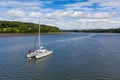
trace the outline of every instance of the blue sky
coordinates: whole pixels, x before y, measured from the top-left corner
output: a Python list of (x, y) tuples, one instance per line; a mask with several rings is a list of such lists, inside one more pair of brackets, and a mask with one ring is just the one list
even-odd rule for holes
[(29, 22), (38, 23), (38, 19), (40, 16), (40, 20), (41, 24), (46, 24), (56, 26), (60, 28), (61, 29), (97, 29), (106, 28), (104, 29), (113, 28), (120, 28), (120, 0), (1, 0), (0, 3), (0, 20), (14, 21)]

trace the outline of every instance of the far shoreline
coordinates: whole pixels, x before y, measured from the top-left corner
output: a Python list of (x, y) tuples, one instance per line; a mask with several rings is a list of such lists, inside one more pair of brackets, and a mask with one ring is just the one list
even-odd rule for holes
[[(0, 33), (0, 37), (13, 37), (26, 36), (34, 36), (38, 34), (39, 33)], [(71, 32), (52, 32), (50, 33), (41, 33), (41, 35), (49, 35), (62, 34), (73, 33)]]
[[(0, 37), (14, 37), (27, 36), (35, 36), (39, 34), (37, 33), (0, 33)], [(39, 33), (42, 35), (51, 35), (64, 34), (77, 33), (89, 33), (87, 32), (53, 32), (49, 33)], [(120, 33), (106, 33), (109, 34), (120, 34)], [(91, 31), (90, 33), (92, 33)]]

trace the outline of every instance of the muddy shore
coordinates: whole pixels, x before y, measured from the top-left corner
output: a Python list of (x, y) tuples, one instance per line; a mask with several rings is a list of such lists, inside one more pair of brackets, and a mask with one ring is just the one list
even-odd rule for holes
[(24, 36), (28, 36), (37, 35), (34, 33), (0, 33), (0, 37), (11, 37)]
[[(39, 33), (0, 33), (0, 37), (16, 37), (19, 36), (17, 37), (22, 36), (34, 36), (38, 34)], [(70, 32), (59, 32), (57, 33), (41, 33), (41, 35), (48, 35), (51, 34), (49, 35), (60, 34), (66, 34)]]

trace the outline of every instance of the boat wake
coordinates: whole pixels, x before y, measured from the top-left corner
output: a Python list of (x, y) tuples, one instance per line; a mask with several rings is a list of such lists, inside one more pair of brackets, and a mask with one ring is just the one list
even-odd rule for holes
[(70, 41), (81, 40), (93, 37), (93, 36), (97, 34), (95, 33), (93, 34), (91, 34), (87, 36), (79, 37), (75, 38), (65, 39), (54, 41), (46, 43), (45, 44), (55, 43), (60, 42)]

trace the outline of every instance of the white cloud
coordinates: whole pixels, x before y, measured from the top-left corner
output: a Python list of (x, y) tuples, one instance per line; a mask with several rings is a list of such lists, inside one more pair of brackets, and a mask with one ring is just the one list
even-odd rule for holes
[(119, 7), (120, 5), (120, 1), (118, 0), (108, 0), (105, 2), (99, 2), (101, 6), (106, 6)]
[[(0, 3), (1, 11), (0, 16), (3, 16), (1, 17), (0, 18), (1, 20), (5, 19), (6, 20), (13, 20), (29, 22), (33, 22), (37, 23), (39, 21), (35, 18), (38, 18), (40, 15), (41, 21), (41, 23), (58, 26), (59, 28), (64, 29), (83, 29), (100, 28), (115, 28), (120, 27), (120, 19), (116, 19), (120, 14), (119, 12), (120, 8), (120, 1), (118, 0), (91, 0), (84, 2), (78, 2), (64, 5), (61, 7), (65, 7), (62, 9), (55, 9), (48, 7), (46, 7), (47, 4), (51, 4), (55, 1), (41, 1), (37, 0), (30, 2), (32, 1), (27, 1), (13, 0), (7, 1), (9, 0), (2, 0)], [(93, 3), (98, 3), (99, 8), (97, 6), (95, 11), (94, 7), (84, 7), (87, 6), (93, 6)], [(7, 8), (8, 7), (10, 8)]]
[(22, 11), (13, 9), (8, 11), (3, 15), (10, 17), (17, 18), (26, 16), (24, 15), (26, 14)]
[(41, 10), (41, 8), (37, 6), (32, 6), (34, 7), (28, 7), (32, 10)]
[(48, 18), (52, 18), (56, 19), (54, 18), (58, 19), (59, 17), (59, 19), (67, 17), (80, 18), (91, 18), (102, 19), (103, 17), (103, 19), (115, 17), (116, 13), (112, 12), (114, 13), (105, 12), (101, 12), (93, 13), (89, 12), (88, 14), (88, 12), (76, 11), (54, 11), (54, 12), (46, 14), (46, 17)]
[(62, 29), (99, 29), (106, 28), (104, 29), (115, 28), (119, 28), (120, 26), (120, 20), (106, 19), (75, 19), (66, 21), (64, 20), (57, 20), (51, 19), (53, 20), (45, 20), (45, 21), (47, 24), (57, 26)]
[(63, 5), (65, 6), (66, 10), (76, 10), (87, 11), (85, 12), (90, 11), (94, 11), (94, 7), (85, 7), (88, 6), (93, 6), (93, 3), (97, 3), (98, 5), (99, 6), (101, 7), (96, 7), (97, 10), (100, 11), (109, 11), (113, 10), (114, 12), (114, 9), (119, 9), (120, 11), (120, 0), (90, 0), (86, 2), (79, 2), (68, 4)]
[[(117, 23), (110, 23), (114, 21), (110, 20), (106, 20), (102, 19), (104, 20), (97, 19), (99, 20), (95, 19), (96, 20), (92, 19), (87, 19), (89, 20), (85, 19), (87, 20), (82, 19), (84, 20), (73, 21), (71, 22), (67, 22), (67, 25), (66, 25), (68, 29), (104, 29), (115, 28), (119, 28), (120, 24), (120, 23), (116, 24)], [(73, 27), (68, 27), (71, 26)], [(117, 20), (117, 22), (118, 22), (118, 21)]]
[(45, 17), (48, 18), (50, 18), (53, 19), (51, 18), (56, 19), (60, 18), (58, 19), (65, 17), (69, 17), (72, 13), (72, 11), (64, 11), (59, 10), (55, 11), (51, 13), (47, 13)]
[(82, 17), (84, 14), (85, 13), (80, 11), (76, 11), (70, 16), (75, 17)]
[(3, 12), (5, 13), (1, 15), (4, 16), (4, 20), (18, 21), (27, 22), (34, 22), (35, 23), (39, 21), (37, 20), (41, 15), (42, 17), (42, 13), (38, 12), (34, 12), (28, 11), (25, 12), (21, 10), (20, 10), (13, 9), (9, 10), (5, 12)]
[(86, 14), (87, 18), (91, 18), (100, 19), (104, 19), (111, 18), (115, 17), (115, 13), (104, 12), (101, 12), (92, 14), (90, 13), (91, 14), (88, 13)]
[(34, 18), (39, 18), (42, 14), (39, 12), (31, 12), (27, 15)]
[(83, 9), (83, 6), (88, 6), (92, 4), (89, 2), (75, 2), (77, 3), (69, 4), (64, 5), (66, 8), (66, 10), (79, 10)]
[(25, 10), (37, 10), (42, 9), (40, 7), (45, 5), (40, 1), (25, 1), (23, 2), (19, 1), (15, 0), (17, 1), (13, 0), (10, 1), (6, 0), (2, 0), (4, 1), (0, 1), (0, 6), (3, 7), (10, 7), (14, 9)]
[(40, 11), (40, 12), (47, 13), (54, 11), (52, 8), (47, 8), (43, 9), (43, 7)]

